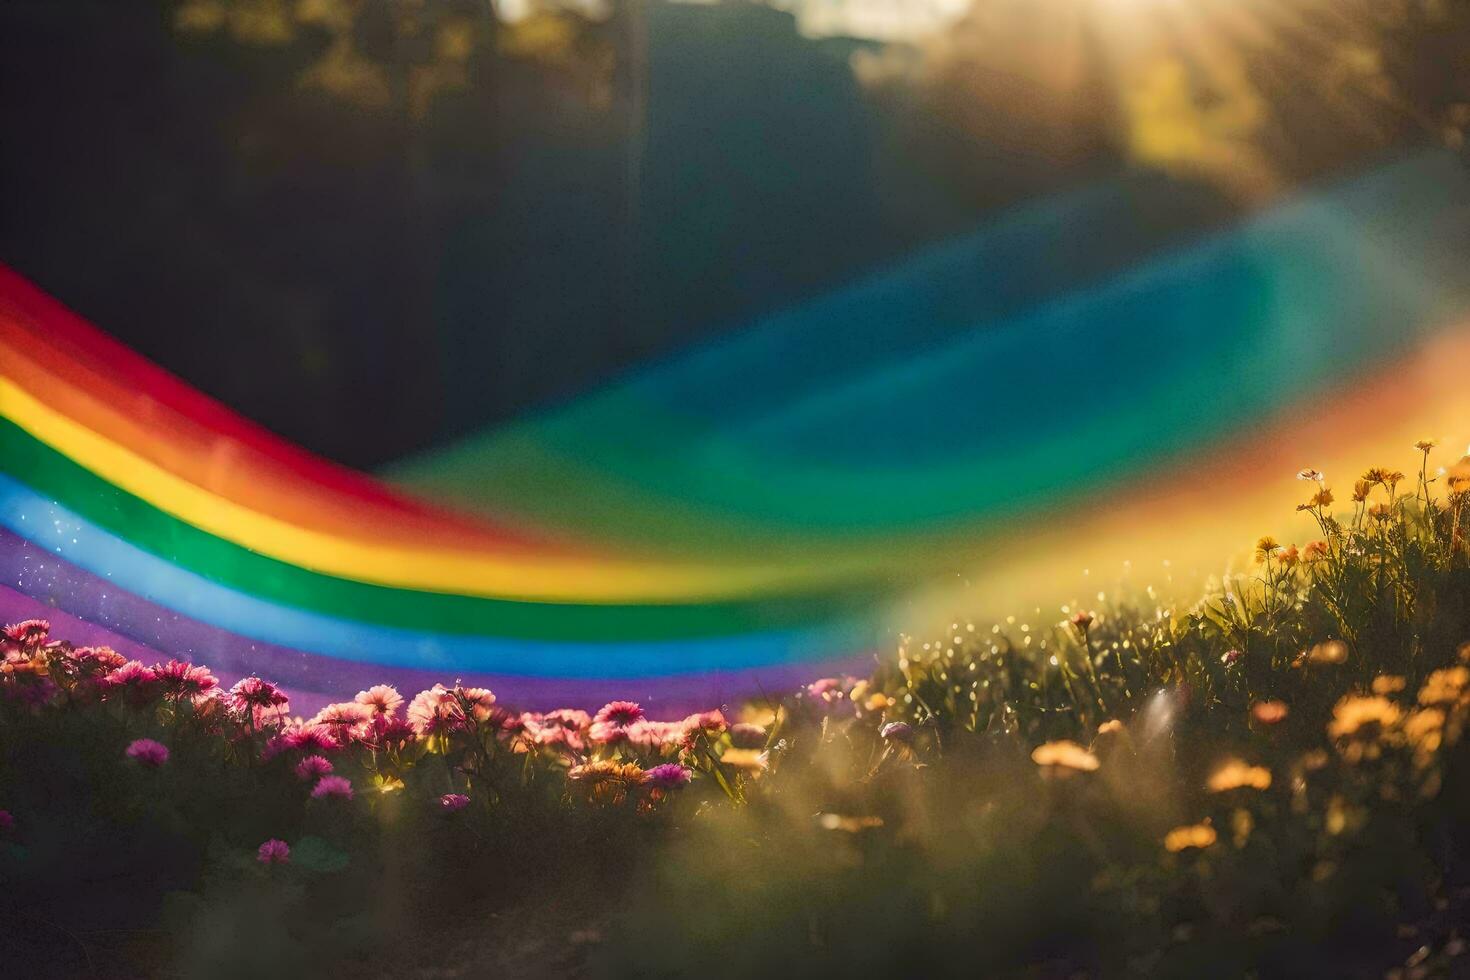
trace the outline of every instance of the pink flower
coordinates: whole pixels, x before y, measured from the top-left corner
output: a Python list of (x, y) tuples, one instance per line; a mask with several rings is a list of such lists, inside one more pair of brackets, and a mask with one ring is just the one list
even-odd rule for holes
[(407, 710), (407, 718), (417, 735), (424, 737), (463, 728), (463, 713), (452, 692), (439, 683), (429, 689), (421, 692), (414, 697)]
[(11, 832), (14, 828), (15, 821), (13, 816), (9, 810), (0, 809), (0, 832), (7, 833)]
[(161, 693), (157, 674), (153, 669), (145, 666), (138, 660), (131, 660), (106, 674), (103, 680), (109, 688), (124, 691), (135, 704), (147, 703)]
[(1231, 649), (1221, 656), (1222, 665), (1228, 667), (1232, 666), (1240, 660), (1243, 654), (1239, 649)]
[(136, 740), (129, 744), (124, 752), (126, 756), (145, 766), (156, 768), (161, 766), (167, 762), (169, 757), (169, 751), (166, 746), (156, 741), (144, 738)]
[(50, 631), (50, 625), (48, 621), (40, 619), (30, 619), (18, 623), (6, 625), (0, 629), (0, 637), (6, 644), (27, 650), (37, 649), (45, 643)]
[(289, 862), (290, 849), (286, 842), (276, 839), (270, 839), (261, 844), (258, 849), (258, 861), (263, 864), (268, 865), (284, 864)]
[(538, 746), (564, 748), (576, 754), (585, 750), (586, 744), (584, 735), (579, 729), (544, 724), (528, 720), (526, 730), (532, 741)]
[(75, 648), (68, 653), (68, 659), (75, 663), (81, 670), (98, 671), (111, 671), (122, 667), (127, 663), (126, 659), (111, 648), (106, 646)]
[(805, 695), (814, 708), (823, 713), (854, 710), (854, 705), (847, 697), (845, 691), (851, 684), (845, 684), (840, 678), (824, 678), (808, 685), (805, 689)]
[(368, 734), (374, 714), (372, 707), (354, 702), (331, 703), (319, 711), (307, 724), (307, 728), (329, 732), (338, 744), (342, 746), (348, 745), (364, 737)]
[(455, 812), (467, 806), (470, 801), (469, 796), (462, 794), (451, 793), (445, 794), (439, 798), (439, 802), (441, 809), (447, 812)]
[(512, 737), (526, 733), (528, 729), (526, 715), (513, 712), (498, 704), (492, 713), (492, 719), (496, 724), (502, 737)]
[(285, 747), (296, 749), (306, 752), (329, 752), (338, 750), (343, 746), (330, 727), (308, 723), (303, 723), (284, 735)]
[(636, 703), (627, 701), (615, 701), (607, 704), (599, 711), (593, 719), (593, 724), (602, 723), (612, 724), (618, 727), (627, 727), (636, 722), (644, 720), (646, 716), (641, 706)]
[(666, 747), (677, 746), (682, 742), (686, 733), (685, 722), (663, 722), (644, 720), (633, 723), (621, 731), (630, 744), (645, 751), (656, 752)]
[(456, 687), (454, 692), (459, 698), (468, 703), (472, 715), (476, 721), (486, 721), (492, 716), (492, 707), (496, 701), (496, 697), (489, 689)]
[(768, 737), (768, 732), (764, 727), (754, 724), (740, 723), (732, 726), (729, 730), (732, 745), (737, 748), (748, 749), (760, 749), (765, 747)]
[(560, 709), (544, 714), (528, 713), (522, 716), (526, 733), (535, 744), (543, 746), (564, 747), (573, 752), (582, 752), (585, 748), (584, 733), (591, 723), (591, 716), (583, 711), (572, 709)]
[(338, 751), (343, 747), (331, 729), (320, 725), (310, 725), (298, 718), (291, 726), (267, 740), (262, 751), (262, 761), (268, 761), (287, 751), (301, 751), (309, 754), (314, 752), (327, 753)]
[(594, 717), (589, 732), (590, 738), (596, 743), (609, 744), (625, 740), (630, 727), (645, 720), (645, 713), (638, 703), (624, 701), (614, 701), (605, 705)]
[(592, 723), (592, 718), (587, 712), (576, 709), (559, 709), (547, 713), (539, 718), (540, 724), (544, 727), (559, 727), (579, 731), (586, 731)]
[(171, 659), (166, 665), (154, 665), (153, 670), (168, 696), (196, 701), (217, 687), (219, 681), (205, 666), (196, 666), (188, 662)]
[(727, 727), (727, 722), (723, 714), (719, 709), (691, 714), (683, 722), (684, 727), (691, 731), (707, 731), (717, 733), (725, 731)]
[(227, 696), (229, 705), (241, 711), (249, 707), (285, 710), (289, 702), (287, 696), (274, 685), (255, 676), (251, 676), (242, 679), (231, 688)]
[(365, 738), (370, 747), (377, 749), (395, 749), (414, 740), (416, 736), (415, 728), (406, 720), (381, 714), (375, 717)]
[(667, 763), (650, 768), (644, 773), (643, 780), (646, 784), (656, 788), (665, 790), (681, 788), (689, 783), (692, 779), (692, 772), (687, 768), (676, 763)]
[(333, 772), (333, 765), (330, 760), (320, 755), (309, 755), (302, 759), (294, 768), (297, 777), (303, 781), (308, 781), (325, 776)]
[(353, 798), (353, 790), (349, 780), (340, 776), (328, 775), (320, 778), (311, 792), (311, 797), (315, 799), (322, 799), (330, 797), (336, 797), (348, 800)]
[(404, 700), (400, 693), (394, 687), (387, 685), (377, 685), (360, 692), (353, 698), (356, 703), (369, 707), (378, 715), (392, 716)]
[(268, 762), (293, 747), (290, 743), (289, 735), (284, 733), (270, 737), (265, 743), (261, 752), (262, 761)]

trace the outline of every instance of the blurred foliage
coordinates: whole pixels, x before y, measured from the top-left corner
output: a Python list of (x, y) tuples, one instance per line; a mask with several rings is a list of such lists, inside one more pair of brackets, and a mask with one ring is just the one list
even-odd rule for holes
[(22, 138), (0, 160), (0, 257), (146, 355), (285, 436), (352, 465), (375, 466), (580, 391), (641, 360), (809, 296), (945, 236), (969, 231), (996, 207), (1133, 167), (1171, 173), (1137, 206), (1207, 226), (1235, 210), (1219, 194), (1251, 202), (1400, 145), (1460, 141), (1467, 120), (1465, 4), (1425, 0), (1200, 0), (983, 0), (937, 37), (907, 41), (801, 36), (793, 14), (757, 3), (519, 1), (505, 20), (488, 0), (175, 0), (121, 4), (82, 0), (18, 0), (0, 7), (0, 107)]
[(1054, 179), (1057, 167), (1076, 167), (1102, 153), (1212, 183), (1241, 198), (1259, 200), (1395, 145), (1443, 142), (1459, 148), (1470, 116), (1470, 67), (1461, 53), (1470, 41), (1470, 6), (1450, 0), (1198, 0), (1185, 4), (1163, 0), (973, 0), (968, 14), (929, 41), (854, 56), (858, 76), (912, 114), (892, 114), (916, 160), (943, 163), (938, 173), (961, 193), (966, 184), (977, 190), (997, 173), (1028, 193)]
[(512, 25), (501, 24), (490, 0), (241, 0), (180, 0), (174, 12), (174, 28), (185, 38), (226, 36), (243, 45), (266, 47), (308, 45), (320, 52), (296, 75), (299, 86), (321, 90), (358, 106), (375, 109), (404, 108), (413, 119), (423, 121), (436, 97), (461, 92), (471, 85), (471, 62), (498, 54), (541, 63), (555, 70), (561, 83), (576, 85), (590, 101), (606, 104), (612, 79), (611, 49), (606, 40), (590, 30), (588, 21), (554, 7), (538, 8)]

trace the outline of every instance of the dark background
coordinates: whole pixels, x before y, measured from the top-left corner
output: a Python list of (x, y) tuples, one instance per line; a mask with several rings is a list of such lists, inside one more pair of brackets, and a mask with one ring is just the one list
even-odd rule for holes
[[(180, 27), (182, 3), (163, 0), (9, 0), (0, 7), (0, 99), (5, 148), (0, 155), (0, 257), (95, 323), (217, 398), (293, 440), (352, 465), (370, 467), (580, 391), (626, 367), (848, 279), (924, 243), (972, 228), (996, 207), (1130, 166), (1114, 103), (1084, 70), (1071, 94), (1070, 115), (1038, 136), (1015, 124), (1044, 119), (1044, 93), (1012, 86), (994, 103), (965, 95), (997, 89), (984, 61), (960, 63), (918, 85), (863, 86), (853, 71), (854, 54), (920, 59), (922, 50), (861, 40), (803, 38), (790, 15), (755, 4), (618, 3), (604, 21), (559, 12), (507, 27), (484, 2), (361, 0), (348, 29), (298, 23), (282, 38), (236, 19), (207, 30)], [(1388, 144), (1431, 136), (1460, 93), (1436, 90), (1421, 97), (1428, 113), (1366, 136), (1339, 132), (1308, 104), (1276, 99), (1323, 132), (1291, 140), (1290, 179), (1304, 179)], [(344, 37), (375, 74), (365, 93), (304, 84), (313, 67)], [(1438, 30), (1405, 43), (1404, 67), (1449, 43)], [(1237, 210), (1239, 203), (1209, 191), (1197, 213), (1207, 223)], [(446, 61), (436, 39), (453, 29), (470, 47)], [(1289, 111), (1269, 122), (1286, 134)]]

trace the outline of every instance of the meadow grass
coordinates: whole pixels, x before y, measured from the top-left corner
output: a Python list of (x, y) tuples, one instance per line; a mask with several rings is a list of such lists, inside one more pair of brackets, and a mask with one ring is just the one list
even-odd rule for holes
[(596, 712), (511, 712), (490, 691), (439, 686), (406, 700), (378, 687), (307, 719), (290, 718), (279, 691), (256, 678), (223, 692), (205, 668), (178, 662), (148, 666), (54, 640), (41, 622), (7, 626), (0, 703), (0, 895), (10, 959), (61, 975), (326, 976), (364, 973), (694, 976), (837, 975), (1429, 975), (1453, 971), (1463, 947), (1470, 782), (1462, 733), (1470, 706), (1470, 457), (1432, 473), (1427, 442), (1413, 474), (1373, 468), (1339, 499), (1316, 472), (1302, 471), (1304, 504), (1321, 537), (1297, 546), (1261, 538), (1251, 571), (1228, 577), (1186, 609), (1144, 594), (1036, 624), (956, 622), (929, 637), (910, 636), (869, 678), (824, 678), (779, 701), (657, 722), (623, 701)]

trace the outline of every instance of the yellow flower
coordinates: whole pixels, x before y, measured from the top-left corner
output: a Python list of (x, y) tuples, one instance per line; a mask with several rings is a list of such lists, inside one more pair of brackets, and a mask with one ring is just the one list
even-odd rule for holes
[(1458, 701), (1465, 692), (1466, 687), (1470, 685), (1470, 669), (1463, 665), (1434, 671), (1428, 676), (1418, 695), (1418, 701), (1424, 705), (1448, 705)]
[[(1373, 467), (1366, 471), (1362, 478), (1363, 481), (1371, 484), (1386, 484), (1397, 481), (1390, 481), (1395, 474), (1386, 468), (1382, 467)], [(1402, 475), (1398, 474), (1401, 480)]]
[(1415, 448), (1426, 454), (1437, 446), (1437, 441), (1432, 439), (1421, 439), (1414, 444)]
[(1355, 482), (1352, 498), (1355, 502), (1363, 502), (1369, 495), (1374, 484), (1364, 479), (1360, 479)]
[(625, 764), (610, 760), (599, 760), (573, 767), (567, 774), (567, 779), (578, 786), (589, 801), (601, 804), (614, 805), (620, 804), (626, 799), (629, 789), (642, 784), (644, 771), (636, 764)]
[(1368, 515), (1373, 519), (1382, 522), (1386, 522), (1392, 519), (1393, 515), (1392, 506), (1387, 503), (1379, 503), (1371, 506), (1368, 511)]
[(773, 727), (778, 720), (778, 711), (766, 705), (750, 704), (741, 709), (740, 718), (743, 723), (752, 724), (767, 728)]
[(1449, 468), (1446, 474), (1450, 492), (1458, 493), (1470, 491), (1470, 455), (1466, 455)]
[(875, 692), (869, 696), (867, 700), (864, 704), (865, 709), (869, 712), (879, 712), (896, 704), (895, 700), (880, 692)]
[(1258, 539), (1255, 548), (1255, 558), (1258, 563), (1264, 563), (1274, 554), (1282, 548), (1281, 544), (1274, 538), (1268, 535)]
[(1164, 837), (1164, 846), (1169, 852), (1176, 853), (1191, 848), (1204, 849), (1214, 844), (1217, 839), (1216, 831), (1207, 823), (1193, 824), (1174, 828)]
[(1270, 787), (1272, 780), (1272, 773), (1264, 767), (1249, 765), (1240, 759), (1232, 758), (1217, 769), (1209, 778), (1206, 788), (1213, 793), (1219, 793), (1241, 788), (1264, 790)]
[(1047, 771), (1071, 771), (1089, 772), (1097, 770), (1100, 764), (1097, 757), (1071, 740), (1060, 740), (1045, 743), (1037, 747), (1032, 754), (1033, 762)]
[(1375, 736), (1396, 724), (1402, 716), (1400, 709), (1385, 697), (1379, 696), (1368, 697), (1359, 695), (1346, 695), (1336, 704), (1332, 721), (1328, 723), (1327, 732), (1332, 738)]
[(1372, 693), (1379, 695), (1386, 695), (1403, 691), (1406, 685), (1405, 677), (1394, 675), (1381, 675), (1374, 678), (1371, 685)]
[(1335, 499), (1331, 489), (1322, 486), (1305, 504), (1298, 505), (1297, 510), (1300, 511), (1310, 510), (1316, 508), (1326, 508), (1331, 506)]
[(768, 753), (752, 749), (728, 748), (720, 758), (721, 763), (753, 773), (765, 770), (768, 765)]

